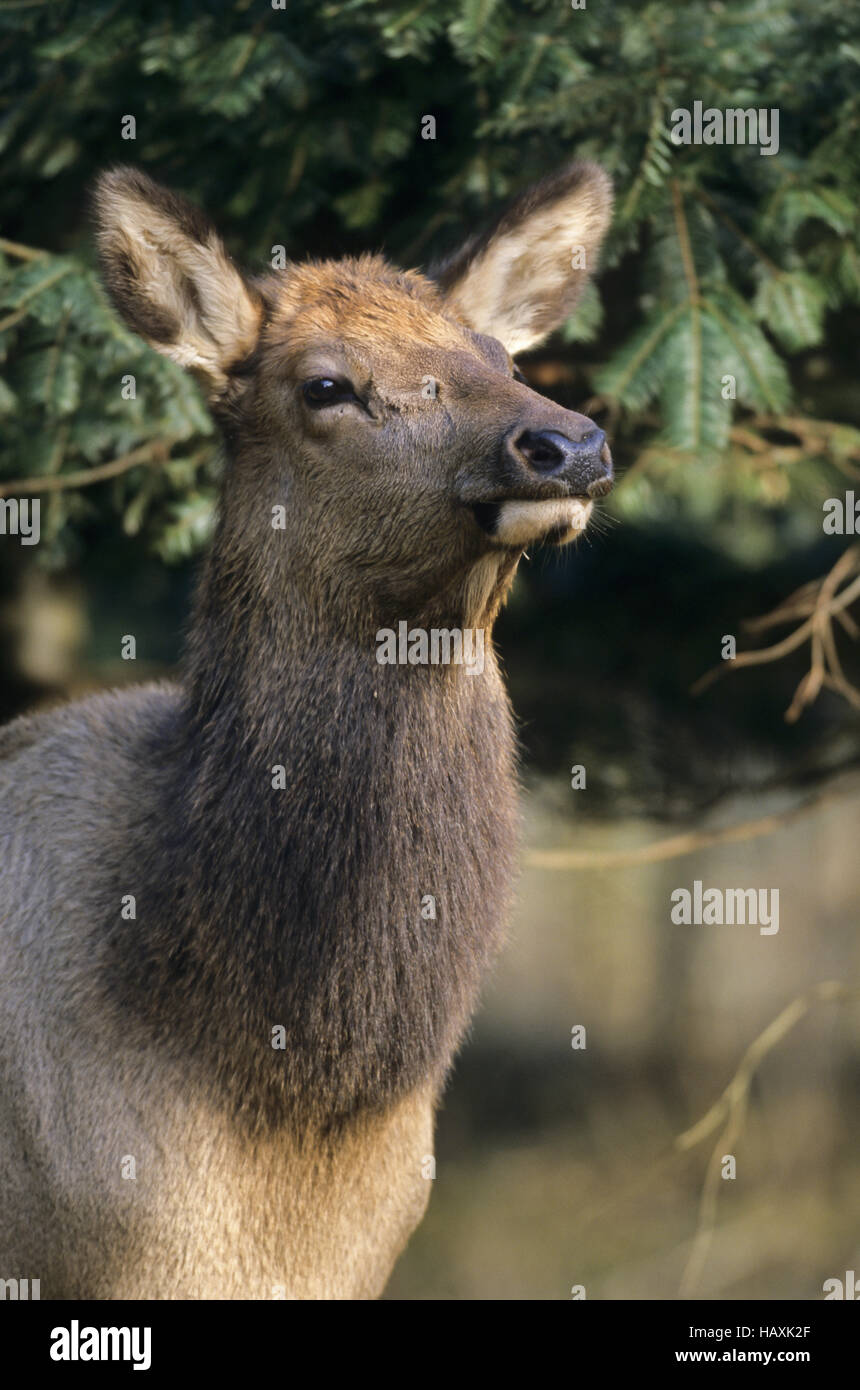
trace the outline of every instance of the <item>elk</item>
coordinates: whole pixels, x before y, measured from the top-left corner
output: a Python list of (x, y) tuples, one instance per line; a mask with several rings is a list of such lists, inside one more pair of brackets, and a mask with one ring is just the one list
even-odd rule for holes
[[(203, 567), (180, 680), (113, 691), (15, 721), (0, 733), (0, 836), (3, 850), (0, 951), (0, 1276), (40, 1278), (43, 1298), (128, 1299), (377, 1298), (429, 1199), (435, 1106), (506, 928), (517, 846), (517, 770), (512, 714), (489, 634), (526, 545), (572, 541), (613, 479), (605, 436), (592, 421), (532, 391), (512, 361), (571, 314), (611, 216), (611, 184), (599, 166), (576, 162), (525, 192), (485, 231), (427, 274), (396, 269), (379, 255), (297, 264), (256, 277), (239, 272), (206, 216), (135, 168), (113, 168), (98, 179), (94, 206), (104, 283), (120, 315), (146, 342), (200, 379), (223, 437), (225, 462), (214, 541)], [(481, 630), (488, 640), (484, 668), (377, 661), (377, 633), (406, 621), (413, 630)]]

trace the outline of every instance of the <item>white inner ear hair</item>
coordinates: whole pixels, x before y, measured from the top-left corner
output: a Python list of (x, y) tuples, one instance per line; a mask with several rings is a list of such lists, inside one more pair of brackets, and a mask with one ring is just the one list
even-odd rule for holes
[[(154, 304), (170, 312), (181, 324), (177, 342), (152, 345), (182, 366), (204, 372), (216, 384), (224, 380), (224, 369), (253, 349), (259, 331), (261, 308), (251, 298), (242, 278), (230, 260), (218, 236), (213, 232), (204, 244), (187, 236), (173, 221), (149, 205), (132, 198), (120, 199), (115, 214), (117, 232), (127, 240), (138, 275), (141, 293)], [(194, 296), (188, 294), (187, 281), (193, 286)]]
[[(473, 327), (502, 341), (513, 356), (533, 346), (571, 311), (592, 267), (590, 261), (596, 254), (609, 221), (609, 209), (588, 185), (570, 199), (532, 214), (519, 226), (492, 239), (484, 252), (471, 264), (462, 281), (452, 289), (452, 297)], [(575, 268), (572, 262), (575, 251), (581, 248), (585, 253), (585, 268)]]

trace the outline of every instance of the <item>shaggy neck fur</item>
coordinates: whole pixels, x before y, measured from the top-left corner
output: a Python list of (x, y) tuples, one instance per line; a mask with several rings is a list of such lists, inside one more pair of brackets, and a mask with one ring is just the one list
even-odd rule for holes
[[(510, 709), (489, 640), (483, 675), (455, 667), (378, 666), (367, 611), (344, 593), (322, 593), (314, 608), (305, 576), (284, 565), (284, 537), (236, 524), (231, 503), (232, 528), (222, 521), (199, 593), (181, 706), (157, 746), (141, 752), (163, 770), (157, 865), (146, 878), (160, 885), (148, 921), (112, 976), (113, 989), (182, 1064), (198, 1065), (201, 1084), (255, 1129), (289, 1120), (301, 1127), (328, 1128), (361, 1109), (382, 1109), (421, 1084), (440, 1085), (474, 1008), (481, 977), (500, 943), (508, 905), (516, 835), (514, 747)], [(472, 571), (453, 587), (463, 605), (475, 604)], [(496, 586), (480, 580), (482, 603), (497, 604)], [(272, 1048), (273, 1028), (285, 1028), (285, 1047)], [(275, 767), (283, 767), (284, 789), (272, 787)], [(420, 909), (429, 894), (435, 901), (435, 918)]]

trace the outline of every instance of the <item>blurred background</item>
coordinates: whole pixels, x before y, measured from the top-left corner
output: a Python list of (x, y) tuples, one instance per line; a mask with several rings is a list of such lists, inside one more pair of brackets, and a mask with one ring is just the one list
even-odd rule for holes
[[(513, 933), (442, 1104), (432, 1205), (390, 1283), (388, 1298), (557, 1299), (584, 1285), (588, 1298), (822, 1298), (822, 1282), (860, 1268), (858, 834), (860, 779), (860, 541), (851, 529), (824, 533), (824, 502), (860, 496), (860, 270), (856, 210), (860, 150), (860, 11), (836, 3), (611, 3), (576, 9), (564, 0), (350, 0), (120, 5), (114, 3), (0, 5), (0, 495), (42, 497), (40, 545), (0, 536), (0, 716), (176, 669), (198, 556), (210, 535), (220, 459), (196, 385), (129, 335), (108, 309), (96, 282), (86, 200), (93, 173), (114, 162), (134, 162), (207, 206), (240, 261), (261, 270), (279, 245), (292, 257), (382, 249), (401, 264), (423, 264), (453, 248), (522, 186), (576, 155), (599, 160), (617, 183), (616, 219), (599, 275), (572, 322), (521, 366), (536, 389), (591, 415), (609, 432), (621, 482), (588, 537), (570, 554), (536, 551), (524, 565), (497, 634), (522, 732), (525, 853)], [(780, 931), (672, 924), (670, 893), (699, 879), (707, 886), (780, 889)], [(779, 153), (763, 157), (755, 145), (672, 145), (672, 111), (702, 106), (779, 109)], [(797, 633), (783, 655), (730, 668), (720, 657), (726, 634), (750, 654)], [(753, 1047), (730, 1108), (707, 1116)], [(136, 634), (137, 662), (120, 660), (120, 639)], [(737, 1178), (720, 1178), (722, 1154), (735, 1155)]]

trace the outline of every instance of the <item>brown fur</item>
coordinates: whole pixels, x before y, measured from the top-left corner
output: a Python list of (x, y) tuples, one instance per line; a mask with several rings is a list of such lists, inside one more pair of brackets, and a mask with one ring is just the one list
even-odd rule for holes
[[(437, 283), (374, 258), (297, 266), (251, 283), (239, 274), (204, 217), (136, 171), (113, 170), (98, 185), (98, 234), (107, 283), (120, 313), (155, 347), (189, 366), (203, 381), (228, 446), (218, 525), (198, 595), (181, 682), (103, 695), (0, 731), (0, 831), (4, 848), (0, 978), (0, 1276), (41, 1278), (43, 1297), (329, 1297), (375, 1297), (428, 1199), (433, 1109), (505, 928), (517, 840), (512, 718), (489, 633), (527, 539), (566, 538), (588, 517), (580, 463), (546, 476), (531, 464), (526, 440), (545, 430), (575, 447), (595, 427), (517, 382), (494, 320), (464, 314), (475, 253)], [(486, 628), (486, 669), (476, 676), (454, 666), (379, 666), (375, 634), (404, 620), (412, 627)], [(511, 213), (506, 231), (521, 247), (533, 224), (543, 239), (556, 209), (567, 232), (571, 186), (605, 197), (605, 185), (585, 168)], [(556, 323), (566, 301), (553, 270), (532, 283), (529, 322)], [(356, 395), (317, 411), (305, 400), (303, 382), (338, 376)], [(596, 485), (605, 486), (609, 467), (591, 458)], [(126, 894), (136, 897), (135, 921), (119, 914)], [(271, 526), (276, 506), (286, 506), (286, 530)], [(272, 787), (273, 767), (286, 769), (286, 789)], [(427, 894), (436, 900), (435, 920), (420, 912)], [(135, 1157), (135, 1179), (121, 1176), (126, 1157)]]

